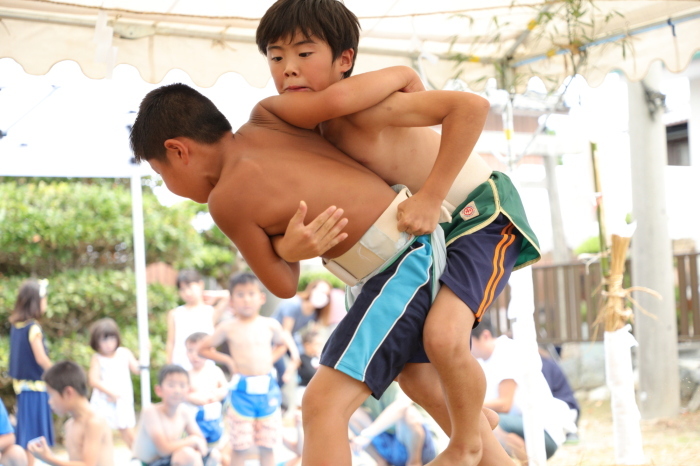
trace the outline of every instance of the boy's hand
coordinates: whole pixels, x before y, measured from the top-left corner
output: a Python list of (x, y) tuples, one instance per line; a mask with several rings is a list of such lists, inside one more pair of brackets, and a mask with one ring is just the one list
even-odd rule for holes
[(420, 191), (398, 205), (398, 229), (412, 235), (417, 236), (432, 233), (437, 226), (440, 216), (442, 203), (442, 199), (423, 193)]
[(208, 450), (208, 446), (205, 439), (198, 435), (191, 435), (190, 437), (192, 448), (198, 451), (203, 456), (207, 455)]
[(228, 290), (203, 290), (203, 299), (205, 304), (213, 305), (221, 300), (226, 300), (227, 302), (230, 298), (230, 294)]
[(314, 258), (320, 256), (347, 238), (347, 234), (341, 232), (348, 222), (347, 218), (341, 218), (344, 210), (332, 206), (327, 209), (307, 225), (303, 225), (307, 209), (307, 204), (302, 200), (297, 211), (290, 221), (283, 237), (278, 236), (271, 238), (273, 248), (280, 258), (292, 264), (301, 260)]
[(32, 441), (28, 443), (27, 448), (30, 453), (35, 457), (42, 461), (46, 461), (53, 456), (50, 448), (47, 443), (46, 439), (44, 437), (40, 437), (40, 439), (36, 441)]

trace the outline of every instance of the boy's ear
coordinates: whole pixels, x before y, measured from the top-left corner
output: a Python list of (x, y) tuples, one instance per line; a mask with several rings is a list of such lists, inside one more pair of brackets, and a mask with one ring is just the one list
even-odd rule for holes
[(185, 163), (185, 164), (189, 164), (191, 154), (189, 145), (182, 140), (178, 138), (167, 139), (164, 143), (164, 146), (166, 150), (166, 157), (170, 163), (177, 161), (181, 161)]
[(353, 49), (348, 49), (343, 51), (338, 59), (338, 62), (341, 72), (344, 73), (350, 69), (353, 65), (354, 51)]
[(162, 389), (160, 385), (158, 384), (157, 383), (154, 387), (155, 394), (160, 398), (162, 399)]

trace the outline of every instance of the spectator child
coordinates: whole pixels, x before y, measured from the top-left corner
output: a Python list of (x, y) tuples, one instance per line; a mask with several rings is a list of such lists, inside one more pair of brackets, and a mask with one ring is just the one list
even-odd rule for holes
[[(9, 373), (13, 380), (14, 390), (17, 396), (17, 412), (16, 443), (26, 450), (28, 441), (41, 436), (45, 438), (48, 445), (54, 445), (53, 419), (49, 405), (45, 382), (41, 379), (45, 371), (53, 365), (47, 354), (44, 337), (38, 321), (46, 310), (47, 302), (47, 281), (26, 280), (21, 286), (13, 312), (9, 319), (11, 324)], [(28, 464), (33, 465), (34, 456), (28, 455)]]
[(49, 402), (54, 412), (60, 416), (67, 414), (71, 417), (64, 424), (65, 436), (65, 445), (68, 455), (68, 460), (59, 459), (55, 456), (44, 438), (30, 444), (28, 449), (35, 457), (52, 466), (114, 466), (112, 432), (104, 418), (94, 412), (87, 398), (87, 380), (83, 369), (71, 361), (61, 361), (48, 370), (44, 376), (49, 396)]
[(201, 357), (197, 352), (199, 342), (208, 336), (202, 332), (198, 332), (189, 336), (186, 341), (187, 355), (192, 367), (189, 373), (191, 391), (186, 398), (188, 402), (196, 407), (195, 419), (208, 444), (216, 443), (221, 437), (223, 431), (222, 416), (222, 403), (228, 392), (228, 386), (223, 371), (218, 366), (211, 364), (205, 364), (207, 360)]
[[(231, 466), (244, 465), (249, 449), (257, 444), (260, 454), (260, 465), (265, 466), (275, 465), (273, 448), (277, 443), (281, 425), (280, 410), (281, 394), (276, 379), (272, 374), (273, 361), (295, 344), (282, 330), (281, 325), (274, 319), (258, 315), (265, 300), (262, 286), (254, 274), (244, 273), (236, 276), (230, 282), (231, 303), (236, 317), (218, 325), (213, 335), (205, 338), (200, 342), (199, 353), (203, 356), (227, 364), (233, 375), (229, 397), (230, 407), (226, 417), (229, 424), (233, 451)], [(215, 348), (225, 342), (229, 345), (230, 356), (219, 352)]]
[(397, 383), (392, 383), (379, 400), (369, 397), (352, 417), (350, 427), (358, 434), (351, 437), (351, 446), (356, 452), (366, 448), (371, 457), (379, 464), (383, 464), (399, 466), (410, 465), (423, 465), (434, 459), (436, 455), (436, 447), (433, 436), (424, 416), (408, 397), (402, 392)]
[(208, 452), (206, 441), (189, 409), (183, 404), (190, 389), (188, 372), (178, 365), (166, 365), (160, 370), (155, 391), (162, 401), (144, 408), (141, 413), (133, 447), (133, 454), (145, 466), (203, 466), (207, 458)]
[(27, 466), (27, 454), (22, 447), (16, 444), (16, 439), (13, 427), (10, 423), (8, 414), (4, 404), (0, 401), (0, 465), (5, 466)]
[(115, 321), (110, 318), (104, 318), (93, 323), (90, 328), (90, 345), (95, 352), (91, 359), (89, 373), (89, 384), (93, 389), (90, 401), (91, 405), (95, 411), (105, 418), (111, 428), (119, 431), (127, 446), (131, 448), (133, 441), (135, 421), (133, 386), (130, 374), (139, 374), (139, 363), (130, 350), (121, 346), (121, 341), (119, 329)]
[(179, 365), (186, 370), (192, 369), (187, 356), (185, 342), (188, 336), (197, 332), (202, 332), (210, 335), (214, 329), (215, 311), (213, 307), (204, 303), (204, 283), (199, 273), (193, 270), (184, 270), (179, 273), (176, 282), (179, 295), (185, 304), (169, 311), (167, 319), (168, 325), (166, 347), (167, 354), (166, 359), (167, 363)]

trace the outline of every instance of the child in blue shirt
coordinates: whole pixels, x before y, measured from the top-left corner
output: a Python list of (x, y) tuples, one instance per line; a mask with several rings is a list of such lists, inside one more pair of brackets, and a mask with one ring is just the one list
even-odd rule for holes
[(0, 403), (0, 465), (7, 466), (27, 466), (27, 455), (21, 446), (15, 444), (15, 436), (13, 427), (10, 423), (7, 411), (3, 403)]

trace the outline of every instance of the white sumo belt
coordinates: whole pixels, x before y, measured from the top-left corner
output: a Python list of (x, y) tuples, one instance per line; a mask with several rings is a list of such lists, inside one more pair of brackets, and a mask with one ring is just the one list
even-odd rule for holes
[[(412, 242), (413, 236), (398, 230), (398, 205), (410, 197), (410, 191), (401, 184), (393, 187), (398, 193), (394, 200), (362, 237), (358, 242), (342, 255), (333, 259), (323, 259), (324, 266), (334, 275), (351, 287), (355, 286), (365, 281), (372, 276), (384, 265), (402, 253)], [(439, 222), (451, 221), (451, 213), (443, 205)]]

